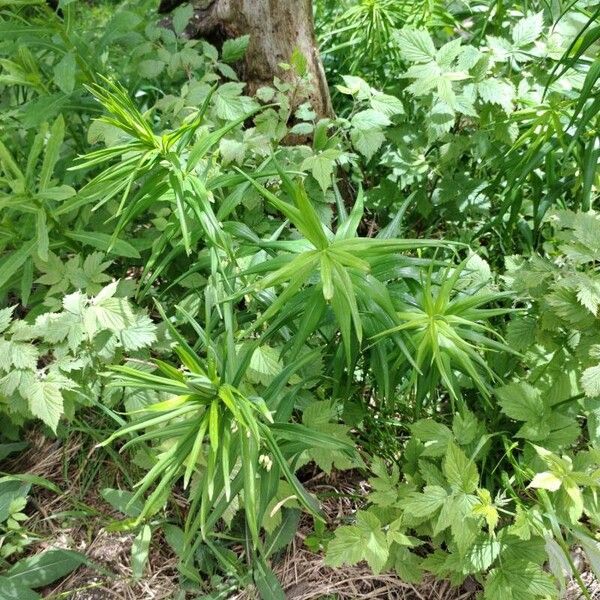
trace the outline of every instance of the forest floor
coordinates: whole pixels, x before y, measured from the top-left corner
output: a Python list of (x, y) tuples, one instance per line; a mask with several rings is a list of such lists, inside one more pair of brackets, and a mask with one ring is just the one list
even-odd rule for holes
[[(32, 554), (51, 548), (66, 548), (82, 552), (96, 567), (84, 566), (41, 592), (48, 600), (167, 600), (183, 598), (180, 591), (176, 556), (161, 535), (154, 535), (144, 578), (134, 582), (130, 562), (134, 534), (110, 531), (109, 523), (120, 517), (101, 497), (98, 482), (92, 478), (84, 479), (82, 465), (86, 465), (85, 472), (102, 473), (100, 480), (104, 482), (112, 476), (117, 487), (119, 474), (109, 461), (97, 463), (95, 470), (89, 468), (94, 459), (95, 448), (82, 437), (73, 436), (67, 444), (33, 436), (30, 440), (30, 448), (17, 458), (4, 464), (3, 472), (24, 473), (49, 479), (65, 492), (60, 496), (37, 486), (30, 497), (27, 527), (38, 539), (27, 550)], [(303, 542), (312, 531), (310, 518), (302, 521), (296, 536), (285, 554), (273, 566), (289, 600), (476, 600), (480, 588), (474, 580), (468, 580), (458, 589), (447, 582), (428, 579), (418, 585), (405, 583), (392, 573), (373, 574), (366, 565), (332, 569), (326, 566), (321, 555), (308, 549)], [(366, 484), (351, 477), (329, 480), (321, 473), (308, 482), (308, 489), (317, 493), (336, 492), (323, 502), (329, 525), (338, 524), (357, 508), (349, 498), (364, 494)], [(582, 574), (592, 600), (600, 599), (600, 586), (588, 571)], [(583, 600), (584, 596), (573, 582), (565, 592), (564, 599)], [(228, 600), (250, 600), (254, 597), (245, 591), (231, 596)]]

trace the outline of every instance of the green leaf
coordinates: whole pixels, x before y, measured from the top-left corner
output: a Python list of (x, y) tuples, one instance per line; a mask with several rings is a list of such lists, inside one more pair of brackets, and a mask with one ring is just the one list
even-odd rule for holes
[(380, 129), (376, 128), (370, 130), (353, 128), (351, 131), (351, 140), (354, 147), (357, 150), (369, 160), (372, 158), (382, 145), (386, 138)]
[(7, 329), (11, 322), (13, 313), (16, 307), (16, 305), (9, 307), (0, 310), (0, 334)]
[(423, 30), (404, 28), (397, 32), (396, 36), (396, 40), (401, 54), (404, 59), (411, 62), (428, 62), (434, 59), (436, 55), (436, 50), (431, 37), (427, 31)]
[(324, 192), (331, 186), (335, 162), (342, 153), (336, 149), (327, 149), (312, 156), (306, 158), (301, 165), (301, 169), (310, 169), (313, 176), (317, 181)]
[(130, 322), (119, 332), (119, 336), (125, 350), (129, 352), (139, 350), (143, 348), (150, 347), (156, 340), (156, 334), (157, 326), (145, 315), (136, 315), (131, 323), (131, 311), (126, 308), (126, 318)]
[(133, 578), (136, 582), (142, 578), (148, 559), (150, 544), (152, 533), (151, 529), (149, 525), (144, 525), (133, 541), (131, 553), (131, 565)]
[(11, 513), (11, 504), (17, 499), (26, 497), (31, 487), (29, 483), (23, 482), (16, 480), (4, 480), (0, 482), (0, 524), (3, 524), (9, 517)]
[(243, 163), (245, 155), (246, 148), (243, 142), (225, 138), (222, 138), (219, 143), (219, 148), (224, 164), (228, 164), (234, 162), (240, 165)]
[(139, 500), (133, 503), (129, 503), (135, 494), (128, 491), (109, 488), (106, 488), (101, 491), (101, 495), (105, 501), (109, 503), (114, 508), (125, 515), (131, 517), (138, 517), (143, 508), (143, 502)]
[(98, 232), (76, 231), (68, 231), (64, 234), (70, 238), (83, 244), (88, 245), (105, 252), (110, 253), (129, 258), (140, 258), (140, 255), (136, 248), (127, 242), (119, 239), (113, 240), (112, 236)]
[(496, 390), (502, 412), (512, 419), (520, 421), (538, 421), (544, 412), (544, 404), (541, 398), (540, 391), (529, 384), (525, 382), (519, 382), (506, 385)]
[(0, 576), (0, 600), (39, 600), (41, 596), (29, 588), (21, 585), (4, 576)]
[[(4, 460), (6, 457), (15, 452), (18, 452), (28, 447), (29, 443), (27, 442), (14, 442), (10, 443), (0, 443), (0, 461)], [(0, 522), (3, 520), (0, 518)]]
[(370, 131), (370, 130), (385, 127), (391, 124), (391, 122), (385, 114), (372, 109), (367, 109), (357, 113), (352, 117), (351, 122), (352, 127), (358, 129)]
[(514, 45), (518, 47), (524, 47), (534, 42), (540, 37), (543, 27), (543, 12), (539, 12), (528, 17), (521, 19), (512, 29), (512, 37)]
[(40, 173), (39, 187), (39, 191), (45, 190), (49, 187), (55, 166), (59, 158), (60, 150), (64, 139), (65, 123), (61, 114), (54, 122), (50, 130), (50, 135), (47, 143)]
[(544, 572), (540, 566), (522, 561), (514, 561), (491, 570), (488, 575), (485, 585), (485, 600), (528, 600), (540, 597), (556, 597), (557, 590), (549, 573)]
[(29, 257), (37, 245), (37, 238), (28, 242), (26, 242), (17, 250), (8, 256), (8, 258), (3, 257), (0, 263), (0, 289), (5, 286), (10, 279), (22, 266)]
[(450, 443), (447, 450), (443, 463), (443, 473), (453, 489), (462, 491), (466, 494), (473, 492), (477, 487), (479, 480), (477, 468), (475, 464), (472, 460), (468, 459), (464, 452), (455, 443)]
[(477, 91), (483, 102), (500, 105), (504, 110), (508, 114), (512, 112), (514, 108), (513, 102), (515, 97), (515, 91), (513, 85), (507, 82), (492, 78), (482, 81), (477, 84)]
[(243, 58), (246, 52), (250, 39), (250, 35), (244, 35), (239, 37), (226, 40), (223, 44), (221, 52), (221, 57), (224, 63), (233, 63)]
[(441, 508), (448, 498), (448, 494), (444, 488), (440, 486), (425, 486), (423, 493), (417, 492), (412, 492), (402, 504), (403, 509), (412, 516), (419, 518), (426, 517), (430, 517), (434, 514)]
[(431, 419), (421, 419), (410, 426), (411, 431), (415, 438), (423, 442), (425, 446), (424, 456), (443, 456), (446, 452), (447, 448), (453, 437), (452, 431), (446, 425), (437, 422)]
[(75, 86), (76, 61), (75, 54), (71, 52), (67, 52), (62, 58), (54, 67), (54, 83), (58, 86), (60, 90), (66, 94), (70, 94), (73, 90)]
[(35, 588), (45, 586), (70, 573), (86, 562), (85, 556), (77, 552), (61, 549), (51, 549), (21, 560), (5, 572), (6, 577), (13, 583), (20, 586)]
[(335, 532), (334, 538), (328, 545), (325, 562), (328, 566), (338, 567), (344, 564), (353, 565), (365, 559), (375, 574), (380, 573), (387, 561), (389, 551), (385, 535), (384, 535), (381, 523), (375, 515), (366, 511), (358, 511), (356, 525), (339, 527)]
[(404, 114), (404, 107), (401, 100), (394, 96), (379, 92), (372, 94), (370, 102), (371, 108), (387, 117), (389, 117), (400, 114)]
[(141, 77), (152, 79), (158, 77), (163, 71), (166, 65), (166, 63), (160, 60), (148, 59), (140, 62), (137, 67), (137, 71)]
[(529, 487), (538, 489), (542, 489), (550, 491), (556, 491), (560, 488), (562, 484), (562, 480), (552, 473), (550, 472), (542, 472), (536, 474), (530, 483)]
[(270, 600), (285, 600), (286, 596), (277, 577), (273, 571), (266, 563), (262, 557), (260, 555), (253, 557), (254, 573), (254, 580), (261, 598), (267, 598)]
[(470, 569), (474, 572), (484, 572), (488, 570), (500, 553), (502, 546), (499, 540), (492, 538), (485, 538), (477, 541), (469, 550), (467, 559), (470, 563)]
[(217, 88), (214, 94), (214, 103), (217, 116), (222, 119), (231, 121), (239, 119), (256, 109), (258, 106), (254, 100), (248, 97), (241, 95), (245, 84), (236, 82), (227, 82)]
[(278, 350), (265, 345), (256, 348), (252, 354), (247, 373), (248, 380), (253, 383), (260, 383), (263, 385), (268, 386), (280, 372), (282, 368)]
[(600, 364), (585, 369), (581, 377), (581, 384), (587, 397), (596, 397), (600, 396)]
[(46, 217), (46, 213), (44, 209), (39, 209), (37, 212), (37, 217), (36, 221), (37, 225), (37, 254), (42, 261), (48, 261), (49, 241)]
[(173, 12), (172, 22), (173, 28), (176, 34), (181, 34), (185, 29), (188, 23), (192, 17), (194, 12), (193, 6), (190, 4), (183, 4), (185, 5), (178, 6)]
[(45, 379), (35, 379), (25, 392), (29, 407), (33, 415), (39, 418), (52, 429), (55, 433), (60, 419), (63, 414), (63, 398), (61, 390), (64, 388), (63, 381), (55, 376), (50, 375)]

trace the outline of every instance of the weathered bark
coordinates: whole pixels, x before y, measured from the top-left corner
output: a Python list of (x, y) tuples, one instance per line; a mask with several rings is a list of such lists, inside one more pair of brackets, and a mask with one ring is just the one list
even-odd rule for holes
[[(271, 84), (275, 76), (289, 82), (295, 75), (278, 67), (280, 63), (288, 63), (295, 47), (306, 57), (308, 70), (312, 78), (312, 90), (307, 97), (298, 100), (309, 100), (319, 116), (330, 116), (332, 112), (330, 96), (314, 33), (311, 0), (195, 0), (195, 11), (186, 32), (191, 37), (202, 37), (218, 44), (227, 39), (250, 34), (249, 46), (241, 68), (240, 79), (248, 83), (248, 93), (253, 93), (258, 87)], [(162, 0), (160, 10), (170, 10), (181, 2), (177, 0)]]

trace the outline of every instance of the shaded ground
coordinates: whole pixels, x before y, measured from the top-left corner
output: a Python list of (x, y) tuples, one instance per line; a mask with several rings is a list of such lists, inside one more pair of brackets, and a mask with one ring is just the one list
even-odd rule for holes
[[(98, 491), (109, 481), (118, 488), (121, 474), (107, 458), (99, 458), (89, 445), (75, 435), (67, 445), (33, 437), (31, 447), (17, 459), (4, 465), (2, 470), (13, 472), (26, 472), (46, 478), (56, 483), (65, 493), (61, 496), (35, 488), (28, 511), (31, 516), (26, 526), (40, 536), (41, 540), (29, 547), (29, 551), (35, 553), (51, 547), (68, 548), (82, 552), (102, 570), (83, 567), (42, 592), (43, 597), (53, 600), (182, 600), (199, 596), (187, 596), (180, 590), (176, 556), (160, 536), (154, 536), (149, 563), (143, 578), (137, 582), (133, 580), (130, 562), (133, 535), (121, 532), (111, 532), (106, 529), (113, 520), (120, 518), (100, 496)], [(373, 575), (365, 565), (332, 569), (325, 565), (321, 556), (307, 549), (303, 540), (311, 533), (310, 520), (305, 519), (284, 558), (273, 566), (289, 600), (475, 600), (478, 590), (477, 582), (469, 581), (460, 588), (453, 588), (447, 582), (428, 580), (417, 586), (402, 582), (393, 574)], [(323, 503), (329, 521), (334, 524), (353, 512), (357, 506), (344, 494), (363, 495), (365, 483), (350, 479), (325, 480), (322, 473), (310, 480), (309, 488), (322, 494), (328, 491), (335, 493)], [(600, 586), (588, 572), (583, 575), (592, 599), (600, 599)], [(578, 587), (571, 584), (565, 597), (571, 600), (583, 598)], [(254, 597), (246, 591), (229, 596), (229, 600), (249, 600)], [(86, 478), (89, 470), (96, 474), (94, 478)]]

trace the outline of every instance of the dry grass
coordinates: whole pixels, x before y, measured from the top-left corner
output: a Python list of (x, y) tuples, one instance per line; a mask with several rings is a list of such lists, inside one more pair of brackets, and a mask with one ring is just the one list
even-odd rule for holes
[[(85, 471), (97, 458), (94, 444), (74, 434), (65, 444), (30, 433), (30, 447), (17, 458), (7, 462), (6, 470), (10, 472), (24, 472), (44, 478), (54, 483), (64, 492), (61, 496), (36, 487), (30, 501), (35, 510), (26, 525), (43, 540), (29, 548), (32, 554), (51, 548), (68, 548), (85, 554), (99, 569), (83, 567), (43, 591), (42, 597), (55, 600), (165, 600), (173, 597), (178, 589), (177, 559), (166, 544), (160, 544), (155, 541), (151, 550), (149, 563), (143, 578), (140, 582), (133, 581), (130, 563), (130, 557), (133, 534), (108, 532), (106, 526), (111, 520), (121, 518), (100, 496), (97, 486), (92, 486), (83, 494), (82, 487)], [(112, 478), (118, 485), (119, 473), (112, 465), (101, 463), (104, 480)], [(74, 510), (84, 510), (85, 517), (56, 519), (56, 515), (67, 515)], [(106, 468), (114, 471), (107, 474)]]

